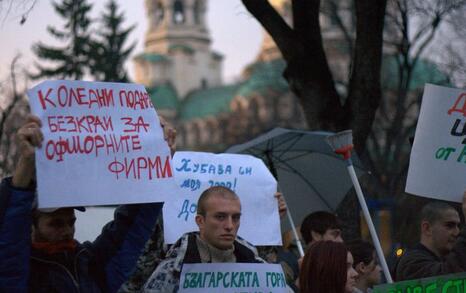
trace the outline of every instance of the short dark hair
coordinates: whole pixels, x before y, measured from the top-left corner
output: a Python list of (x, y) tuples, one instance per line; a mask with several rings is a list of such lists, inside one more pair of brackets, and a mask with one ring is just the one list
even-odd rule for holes
[(365, 264), (365, 265), (369, 265), (372, 260), (374, 259), (374, 255), (375, 249), (373, 245), (370, 242), (361, 240), (355, 240), (348, 243), (347, 244), (348, 249), (351, 253), (353, 257), (354, 261), (353, 265), (355, 268), (357, 264), (361, 262)]
[(336, 215), (326, 211), (318, 211), (310, 214), (304, 219), (301, 225), (300, 231), (303, 238), (306, 244), (312, 242), (312, 235), (311, 230), (320, 234), (324, 234), (328, 229), (341, 229), (341, 225)]
[(426, 221), (433, 225), (437, 221), (441, 220), (444, 211), (448, 210), (452, 210), (456, 211), (452, 206), (446, 203), (438, 201), (434, 201), (427, 204), (422, 208), (421, 213), (421, 223), (422, 221)]
[(238, 199), (239, 201), (239, 198), (234, 191), (226, 187), (222, 186), (213, 186), (203, 191), (198, 200), (197, 205), (197, 214), (205, 216), (206, 212), (206, 203), (209, 198), (214, 195), (219, 195), (225, 198)]

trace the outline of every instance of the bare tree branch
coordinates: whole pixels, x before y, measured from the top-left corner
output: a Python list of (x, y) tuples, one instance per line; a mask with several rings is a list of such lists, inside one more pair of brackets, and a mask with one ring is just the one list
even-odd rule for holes
[(261, 24), (273, 39), (282, 53), (283, 57), (287, 60), (294, 58), (293, 55), (295, 48), (296, 39), (292, 30), (279, 14), (270, 4), (267, 0), (241, 0), (247, 9)]
[(11, 113), (13, 109), (22, 97), (18, 94), (15, 70), (16, 64), (20, 57), (19, 53), (13, 59), (10, 65), (10, 71), (12, 86), (13, 96), (12, 100), (2, 113), (2, 115), (0, 121), (0, 142), (1, 142), (3, 138), (3, 134), (5, 133), (5, 123), (7, 119)]
[(3, 18), (2, 22), (3, 24), (7, 20), (9, 15), (13, 13), (13, 11), (22, 11), (24, 12), (20, 12), (21, 18), (19, 23), (21, 24), (21, 25), (25, 23), (29, 14), (35, 6), (37, 2), (37, 0), (25, 0), (21, 1), (15, 0), (0, 0), (0, 18)]
[(353, 54), (353, 45), (354, 39), (351, 33), (349, 33), (355, 29), (349, 28), (347, 28), (339, 13), (340, 9), (341, 9), (338, 4), (335, 0), (329, 0), (327, 3), (328, 9), (324, 9), (323, 12), (336, 21), (336, 24), (341, 31), (346, 41), (348, 48), (348, 53), (351, 57)]

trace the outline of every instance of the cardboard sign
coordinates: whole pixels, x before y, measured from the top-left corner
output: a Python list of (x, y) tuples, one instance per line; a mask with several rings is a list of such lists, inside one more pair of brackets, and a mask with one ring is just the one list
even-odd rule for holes
[(235, 263), (203, 263), (201, 264), (184, 264), (180, 280), (179, 292), (202, 293), (214, 292), (231, 293), (255, 293), (259, 292), (270, 293), (283, 293), (288, 292), (285, 276), (279, 264)]
[(44, 82), (28, 91), (32, 112), (41, 119), (44, 140), (41, 148), (36, 150), (36, 164), (38, 188), (38, 203), (41, 208), (151, 202), (164, 201), (173, 189), (174, 181), (169, 148), (163, 137), (163, 132), (149, 96), (142, 85), (130, 84), (56, 80)]
[(373, 291), (375, 293), (459, 293), (466, 292), (466, 273), (460, 273), (458, 274), (453, 274), (420, 279), (404, 281), (395, 283), (376, 286)]
[[(184, 233), (198, 230), (195, 220), (198, 199), (201, 193), (209, 187), (218, 185), (230, 188), (239, 196), (241, 203), (241, 222), (238, 235), (255, 245), (281, 245), (281, 235), (277, 200), (273, 197), (277, 187), (276, 181), (262, 161), (249, 155), (227, 154), (217, 154), (197, 152), (176, 152), (173, 161), (176, 182), (178, 186), (176, 193), (170, 200), (164, 204), (163, 212), (164, 220), (164, 231), (165, 243), (174, 243)], [(257, 229), (261, 227), (267, 229)]]
[(425, 87), (420, 114), (416, 130), (414, 142), (411, 153), (410, 162), (407, 179), (406, 192), (421, 196), (451, 201), (461, 202), (463, 193), (466, 189), (466, 90), (456, 89), (427, 84)]

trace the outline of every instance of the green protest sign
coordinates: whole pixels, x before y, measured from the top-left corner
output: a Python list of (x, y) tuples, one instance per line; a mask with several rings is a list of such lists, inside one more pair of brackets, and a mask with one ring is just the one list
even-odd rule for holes
[(375, 287), (373, 292), (376, 293), (461, 293), (466, 292), (466, 273), (461, 273), (457, 274), (454, 274), (439, 276), (428, 278), (405, 281), (391, 284), (387, 284), (381, 285)]
[(202, 263), (200, 264), (184, 264), (180, 280), (179, 292), (202, 293), (214, 292), (231, 293), (283, 293), (288, 292), (285, 277), (280, 265), (274, 264), (240, 263)]

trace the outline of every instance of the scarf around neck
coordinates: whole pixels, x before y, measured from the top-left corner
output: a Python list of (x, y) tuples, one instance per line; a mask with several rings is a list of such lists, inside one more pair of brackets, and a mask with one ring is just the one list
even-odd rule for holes
[(63, 252), (73, 252), (75, 251), (77, 246), (77, 242), (73, 239), (74, 240), (68, 240), (57, 242), (32, 242), (32, 248), (36, 249), (44, 253), (49, 254), (55, 254)]
[(205, 241), (201, 239), (199, 235), (197, 235), (196, 240), (197, 245), (201, 260), (204, 263), (231, 263), (236, 262), (236, 258), (234, 254), (234, 246), (227, 250), (222, 250), (215, 247), (211, 245)]

